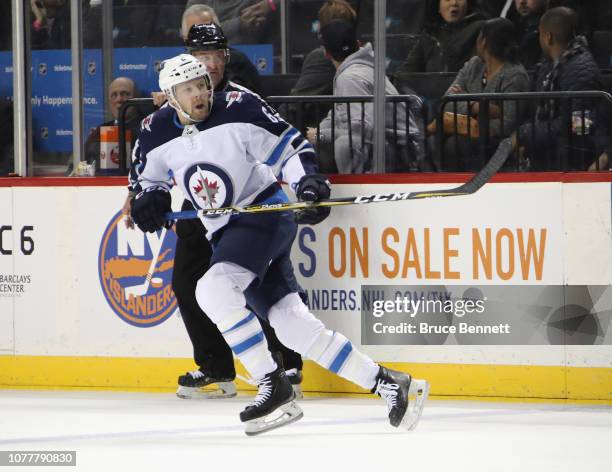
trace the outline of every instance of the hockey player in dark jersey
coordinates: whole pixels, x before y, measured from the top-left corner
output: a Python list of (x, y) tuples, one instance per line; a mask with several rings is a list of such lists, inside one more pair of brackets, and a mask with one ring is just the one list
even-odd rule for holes
[[(178, 379), (177, 395), (182, 398), (221, 398), (234, 396), (237, 392), (233, 381), (236, 376), (232, 352), (214, 323), (202, 312), (195, 298), (196, 283), (209, 268), (212, 249), (205, 239), (206, 231), (200, 220), (182, 220), (177, 222), (175, 229), (178, 236), (174, 264), (172, 285), (186, 329), (194, 349), (194, 360), (200, 369), (181, 375)], [(206, 65), (215, 91), (231, 92), (232, 91), (249, 92), (251, 91), (227, 79), (225, 66), (231, 59), (226, 38), (221, 28), (214, 24), (199, 24), (190, 28), (185, 44), (187, 51)], [(262, 326), (272, 352), (281, 359), (297, 395), (301, 397), (301, 387), (303, 362), (300, 355), (282, 345), (268, 323), (264, 321)], [(193, 206), (189, 200), (185, 200), (181, 210), (192, 210)], [(212, 384), (216, 384), (218, 388), (212, 391), (207, 387)], [(309, 222), (313, 224), (316, 220), (311, 218)]]
[[(298, 287), (289, 255), (297, 229), (293, 212), (278, 212), (234, 216), (220, 215), (201, 218), (213, 249), (210, 269), (196, 282), (197, 303), (216, 325), (232, 350), (258, 384), (258, 395), (240, 414), (248, 435), (256, 434), (299, 420), (303, 412), (294, 402), (295, 394), (283, 369), (272, 357), (257, 317), (267, 319), (284, 344), (333, 372), (386, 399), (390, 424), (412, 430), (419, 420), (428, 391), (428, 383), (380, 366), (355, 348), (341, 333), (330, 331), (309, 310), (298, 295)], [(314, 150), (301, 134), (256, 96), (242, 92), (212, 93), (211, 80), (203, 64), (191, 55), (180, 55), (163, 63), (160, 73), (160, 87), (168, 97), (170, 106), (160, 110), (144, 120), (135, 152), (139, 157), (139, 164), (131, 169), (130, 187), (138, 193), (132, 205), (132, 217), (141, 230), (152, 232), (170, 224), (164, 216), (171, 210), (170, 185), (177, 184), (196, 209), (287, 202), (288, 198), (278, 183), (277, 176), (285, 180), (300, 201), (314, 201), (329, 198), (331, 188), (326, 178), (316, 173)]]

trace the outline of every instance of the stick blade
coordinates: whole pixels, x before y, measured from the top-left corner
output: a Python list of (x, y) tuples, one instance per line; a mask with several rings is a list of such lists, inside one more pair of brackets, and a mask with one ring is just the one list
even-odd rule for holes
[(411, 200), (416, 199), (446, 197), (470, 195), (476, 192), (487, 183), (501, 168), (511, 154), (513, 149), (512, 143), (510, 138), (506, 138), (500, 142), (496, 151), (481, 171), (476, 174), (466, 183), (454, 188), (444, 190), (424, 191), (410, 193), (407, 199)]

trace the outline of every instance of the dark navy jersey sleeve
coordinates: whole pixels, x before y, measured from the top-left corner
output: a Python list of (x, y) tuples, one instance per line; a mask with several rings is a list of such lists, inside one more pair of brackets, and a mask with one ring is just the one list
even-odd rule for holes
[(138, 137), (132, 155), (132, 163), (129, 174), (128, 190), (137, 193), (142, 191), (142, 175), (149, 163), (147, 157), (148, 153), (167, 142), (181, 135), (183, 127), (179, 125), (175, 110), (169, 106), (165, 106), (143, 119), (138, 132)]

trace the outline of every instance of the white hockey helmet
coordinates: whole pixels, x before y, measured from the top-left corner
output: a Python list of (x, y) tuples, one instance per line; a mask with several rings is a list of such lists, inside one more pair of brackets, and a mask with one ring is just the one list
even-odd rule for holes
[(213, 87), (212, 82), (205, 65), (193, 56), (188, 54), (180, 54), (161, 63), (159, 75), (159, 87), (166, 95), (169, 101), (169, 104), (185, 117), (193, 122), (197, 121), (184, 111), (178, 101), (175, 94), (175, 86), (188, 81), (199, 78), (204, 78), (207, 88), (211, 91), (209, 102), (209, 112), (212, 106), (213, 94), (212, 95)]

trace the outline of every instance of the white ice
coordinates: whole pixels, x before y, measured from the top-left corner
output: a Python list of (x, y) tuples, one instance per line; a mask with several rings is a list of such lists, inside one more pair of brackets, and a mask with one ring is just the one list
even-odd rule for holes
[[(250, 398), (246, 396), (225, 400), (181, 400), (170, 393), (144, 393), (59, 391), (0, 390), (0, 450), (77, 450), (77, 467), (50, 469), (88, 471), (201, 471), (250, 470), (260, 472), (305, 470), (314, 471), (422, 472), (563, 471), (612, 471), (612, 407), (475, 402), (428, 401), (421, 422), (414, 432), (393, 429), (386, 420), (386, 407), (381, 400), (346, 398), (308, 398), (300, 403), (306, 416), (301, 421), (257, 437), (246, 437), (237, 415)], [(19, 467), (14, 470), (41, 470)], [(0, 472), (13, 469), (0, 466)]]

